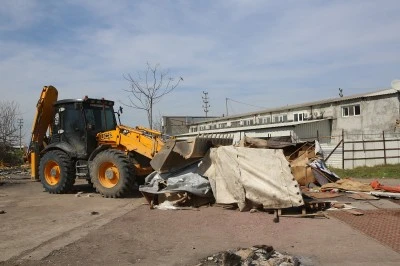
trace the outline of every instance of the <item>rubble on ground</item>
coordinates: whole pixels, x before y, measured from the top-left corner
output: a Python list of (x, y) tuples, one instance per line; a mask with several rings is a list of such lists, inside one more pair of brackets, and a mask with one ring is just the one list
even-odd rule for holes
[(369, 192), (374, 190), (371, 186), (370, 184), (363, 183), (355, 180), (349, 179), (341, 179), (334, 183), (327, 183), (321, 186), (321, 190), (325, 191), (326, 190), (338, 189), (344, 191), (354, 191), (365, 192)]
[[(295, 143), (281, 139), (264, 140), (245, 136), (237, 145), (213, 145), (204, 139), (203, 145), (193, 142), (189, 142), (191, 148), (183, 147), (169, 147), (173, 152), (173, 157), (161, 156), (160, 171), (156, 171), (147, 177), (145, 185), (139, 188), (149, 203), (151, 207), (163, 210), (177, 210), (196, 209), (203, 205), (214, 204), (242, 211), (271, 211), (275, 213), (274, 221), (279, 222), (279, 216), (288, 217), (325, 217), (324, 210), (338, 210), (351, 211), (355, 215), (359, 215), (350, 201), (362, 201), (377, 200), (381, 197), (387, 196), (394, 198), (400, 194), (395, 193), (400, 187), (389, 187), (376, 182), (369, 184), (346, 178), (342, 179), (330, 170), (325, 164), (323, 152), (318, 141)], [(196, 154), (195, 158), (187, 154)], [(349, 204), (344, 205), (339, 202), (345, 202)], [(194, 147), (195, 152), (190, 151)]]
[(272, 246), (262, 245), (258, 245), (248, 248), (240, 248), (219, 252), (215, 254), (208, 256), (200, 261), (199, 266), (216, 266), (222, 265), (239, 266), (244, 265), (248, 266), (253, 265), (267, 265), (276, 266), (280, 265), (283, 266), (300, 265), (299, 259), (293, 256), (280, 253), (278, 251), (274, 250)]
[(25, 165), (17, 166), (10, 167), (2, 165), (0, 168), (0, 185), (2, 185), (5, 183), (10, 183), (15, 182), (15, 176), (29, 176), (30, 172), (30, 170), (29, 165)]

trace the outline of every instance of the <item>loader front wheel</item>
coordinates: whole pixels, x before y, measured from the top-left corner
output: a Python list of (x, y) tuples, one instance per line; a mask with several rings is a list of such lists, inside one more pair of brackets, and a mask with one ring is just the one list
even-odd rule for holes
[(110, 149), (111, 150), (106, 150), (98, 154), (94, 159), (91, 165), (91, 181), (98, 192), (103, 196), (109, 198), (116, 198), (123, 197), (130, 193), (133, 186), (132, 185), (135, 180), (133, 164), (130, 162), (128, 157), (122, 151)]
[(75, 181), (74, 170), (74, 165), (68, 155), (61, 151), (56, 150), (47, 152), (40, 160), (39, 172), (40, 180), (45, 190), (53, 194), (60, 194), (69, 192), (72, 188)]

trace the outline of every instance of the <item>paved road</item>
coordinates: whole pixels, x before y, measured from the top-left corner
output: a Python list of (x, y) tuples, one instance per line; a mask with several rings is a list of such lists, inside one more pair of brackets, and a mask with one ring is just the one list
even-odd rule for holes
[[(217, 207), (202, 208), (198, 211), (172, 211), (150, 210), (142, 198), (116, 199), (105, 199), (97, 195), (89, 198), (87, 192), (76, 198), (75, 194), (59, 195), (50, 195), (44, 192), (40, 184), (25, 181), (17, 184), (6, 184), (0, 187), (0, 208), (7, 212), (0, 215), (0, 261), (0, 265), (133, 265), (195, 265), (199, 259), (219, 251), (237, 247), (247, 247), (258, 244), (272, 245), (276, 250), (300, 256), (305, 265), (398, 265), (400, 254), (338, 220), (334, 219), (281, 218), (280, 223), (272, 223), (273, 215), (265, 213), (242, 213)], [(87, 186), (81, 185), (76, 189), (88, 192)], [(92, 215), (93, 210), (99, 214)]]

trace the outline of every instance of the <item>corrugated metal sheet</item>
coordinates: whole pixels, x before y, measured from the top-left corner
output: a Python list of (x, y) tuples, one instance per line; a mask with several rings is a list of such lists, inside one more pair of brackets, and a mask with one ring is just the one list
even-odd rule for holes
[(307, 140), (316, 139), (318, 135), (320, 143), (330, 143), (331, 129), (331, 124), (330, 120), (321, 120), (319, 121), (315, 121), (315, 123), (307, 123), (296, 125), (293, 131), (295, 132), (296, 136), (302, 140)]
[[(326, 163), (328, 166), (342, 169), (342, 148), (340, 145), (332, 154)], [(321, 147), (324, 153), (325, 158), (331, 153), (336, 146), (338, 144), (333, 144), (321, 143)]]

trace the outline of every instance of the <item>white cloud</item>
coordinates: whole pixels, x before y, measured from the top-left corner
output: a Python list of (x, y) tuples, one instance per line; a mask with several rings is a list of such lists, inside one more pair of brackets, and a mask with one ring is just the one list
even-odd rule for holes
[[(211, 115), (220, 115), (225, 112), (225, 97), (256, 105), (269, 107), (302, 102), (336, 96), (338, 87), (344, 88), (347, 93), (351, 92), (350, 88), (361, 88), (357, 93), (374, 88), (389, 86), (391, 79), (397, 78), (400, 59), (398, 48), (400, 37), (397, 33), (400, 23), (398, 16), (399, 6), (396, 1), (387, 1), (380, 3), (373, 1), (310, 1), (306, 2), (248, 1), (85, 1), (70, 0), (54, 3), (50, 6), (40, 1), (6, 1), (0, 8), (0, 14), (9, 20), (0, 20), (0, 89), (5, 100), (16, 100), (20, 103), (26, 122), (32, 119), (37, 98), (43, 85), (52, 84), (59, 88), (61, 98), (79, 98), (86, 94), (92, 97), (105, 97), (118, 101), (127, 97), (121, 89), (129, 87), (121, 75), (144, 70), (146, 62), (159, 63), (165, 69), (169, 69), (172, 76), (183, 76), (184, 82), (171, 94), (166, 96), (156, 107), (162, 114), (185, 115), (202, 115), (201, 91), (205, 90), (209, 92), (211, 104)], [(127, 109), (124, 115), (128, 124), (146, 124), (145, 113)], [(245, 106), (235, 105), (236, 112), (255, 110)], [(46, 18), (50, 21), (49, 28), (37, 27), (46, 24)]]

